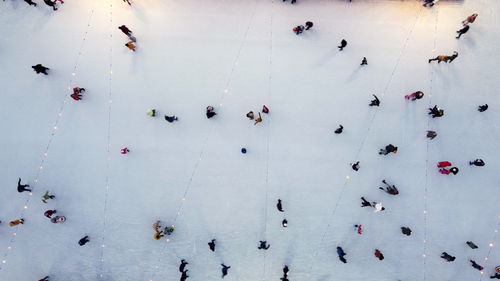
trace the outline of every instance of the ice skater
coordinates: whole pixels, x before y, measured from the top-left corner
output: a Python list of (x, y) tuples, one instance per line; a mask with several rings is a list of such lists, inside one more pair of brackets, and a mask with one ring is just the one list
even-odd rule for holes
[(261, 249), (266, 250), (270, 248), (270, 244), (267, 244), (267, 241), (259, 241), (259, 244), (258, 249)]
[(164, 117), (167, 122), (172, 123), (173, 123), (173, 122), (178, 120), (178, 117), (177, 117), (173, 115), (174, 116), (169, 116), (165, 115)]
[(430, 139), (430, 140), (434, 139), (437, 135), (438, 134), (434, 131), (427, 131), (426, 137)]
[(479, 112), (483, 112), (487, 110), (488, 108), (488, 104), (486, 104), (478, 106), (478, 110)]
[[(291, 0), (291, 4), (295, 4), (296, 2), (296, 0)], [(286, 2), (288, 0), (283, 0), (283, 2)]]
[(270, 110), (269, 109), (266, 105), (263, 105), (262, 112), (266, 114), (269, 114)]
[(30, 187), (30, 185), (22, 185), (21, 182), (21, 178), (19, 178), (17, 186), (17, 190), (20, 194), (21, 193), (26, 191), (29, 192), (33, 191), (31, 189), (27, 189), (26, 187)]
[(51, 219), (53, 215), (57, 213), (57, 210), (47, 210), (44, 212), (44, 216), (50, 219)]
[(368, 63), (366, 57), (363, 57), (362, 61), (360, 65), (363, 66), (364, 65), (368, 65)]
[(466, 244), (472, 249), (477, 249), (478, 247), (476, 244), (471, 241), (467, 241)]
[(424, 2), (423, 6), (426, 7), (432, 7), (440, 0), (424, 0)]
[(277, 205), (276, 205), (279, 212), (284, 212), (282, 205), (282, 203), (281, 199), (278, 199)]
[(347, 261), (344, 256), (346, 255), (346, 254), (343, 249), (339, 246), (336, 248), (338, 256), (340, 261), (344, 263), (347, 263)]
[(90, 241), (89, 238), (89, 236), (85, 236), (79, 240), (78, 243), (80, 246), (83, 246)]
[(384, 208), (381, 202), (372, 202), (372, 205), (375, 210), (374, 209), (375, 214), (377, 212), (383, 211), (385, 210), (385, 206)]
[(186, 266), (186, 265), (190, 264), (183, 259), (181, 259), (181, 264), (179, 266), (179, 272), (183, 272)]
[(12, 221), (9, 222), (9, 226), (11, 227), (16, 226), (20, 224), (24, 224), (24, 218), (20, 218), (22, 219), (19, 219)]
[(45, 276), (45, 277), (39, 280), (40, 281), (49, 281), (49, 276)]
[(126, 26), (124, 25), (122, 25), (117, 28), (120, 29), (124, 34), (128, 36), (128, 37), (132, 35), (132, 31)]
[(295, 33), (297, 35), (301, 34), (304, 30), (304, 26), (300, 25), (298, 26), (297, 26), (292, 29)]
[(262, 122), (263, 120), (261, 115), (259, 111), (258, 115), (259, 117), (255, 120), (254, 125), (255, 125)]
[(340, 45), (338, 47), (340, 52), (341, 51), (347, 46), (347, 41), (344, 39), (342, 39)]
[(287, 276), (289, 271), (289, 268), (286, 264), (283, 268), (283, 275), (286, 277)]
[(38, 74), (42, 73), (46, 75), (48, 75), (47, 71), (50, 70), (50, 69), (46, 67), (41, 64), (37, 64), (37, 65), (32, 66), (33, 70)]
[(464, 27), (457, 31), (458, 35), (456, 38), (457, 39), (459, 39), (463, 34), (467, 33), (470, 28), (469, 25), (465, 25)]
[(395, 146), (391, 144), (389, 144), (384, 148), (379, 150), (379, 155), (389, 155), (387, 154), (392, 153), (396, 154), (398, 151), (398, 147)]
[(429, 112), (428, 114), (433, 116), (431, 117), (433, 118), (440, 117), (444, 116), (444, 110), (440, 108), (436, 105), (432, 108), (428, 108)]
[(480, 271), (484, 269), (485, 268), (481, 266), (474, 261), (475, 260), (470, 259), (469, 261), (471, 262), (472, 267)]
[(55, 196), (54, 195), (50, 195), (49, 192), (50, 191), (45, 191), (47, 192), (43, 195), (42, 195), (41, 199), (42, 197), (42, 202), (45, 203), (47, 203), (47, 200), (54, 199), (55, 199)]
[(382, 180), (382, 181), (386, 186), (385, 190), (383, 187), (379, 187), (379, 189), (391, 195), (398, 195), (399, 193), (398, 189), (393, 184), (392, 186), (388, 184), (387, 183), (385, 180)]
[(155, 117), (156, 115), (156, 110), (154, 109), (148, 109), (146, 112), (147, 116), (151, 117)]
[(469, 165), (480, 166), (485, 166), (485, 162), (481, 159), (476, 159), (473, 161), (469, 161)]
[(217, 114), (215, 111), (214, 107), (210, 106), (207, 106), (206, 111), (206, 115), (207, 119), (209, 119), (213, 117)]
[(438, 161), (437, 167), (439, 168), (439, 172), (442, 174), (447, 174), (445, 175), (452, 174), (456, 175), (459, 171), (459, 169), (455, 167), (453, 167), (449, 169), (446, 168), (449, 167), (453, 164), (451, 162), (447, 161), (440, 161), (439, 163)]
[(412, 232), (412, 230), (408, 227), (401, 227), (401, 229), (402, 233), (408, 236), (410, 236)]
[(313, 27), (313, 22), (309, 21), (308, 20), (305, 24), (305, 30), (308, 30)]
[(251, 120), (254, 120), (255, 116), (253, 112), (254, 111), (251, 111), (247, 113), (246, 116), (248, 118)]
[(452, 262), (457, 258), (453, 256), (452, 256), (445, 252), (443, 252), (440, 257), (444, 259), (448, 262)]
[(336, 134), (341, 134), (343, 132), (343, 128), (344, 128), (340, 123), (339, 128), (338, 128), (333, 132)]
[(443, 61), (447, 63), (450, 63), (458, 57), (458, 52), (454, 51), (453, 55), (449, 56), (445, 55), (440, 55), (435, 58), (431, 59), (428, 60), (429, 63), (437, 60), (438, 62), (439, 63)]
[(212, 239), (208, 244), (209, 245), (209, 249), (213, 252), (215, 252), (216, 243), (216, 239)]
[(181, 276), (180, 281), (185, 281), (189, 276), (187, 274), (188, 270), (184, 270), (186, 271), (183, 271)]
[(130, 0), (123, 0), (123, 2), (127, 3), (130, 7), (131, 5), (131, 4)]
[(463, 21), (462, 22), (462, 23), (464, 26), (470, 24), (470, 23), (474, 23), (478, 15), (479, 14), (475, 13), (469, 16)]
[(228, 274), (228, 270), (230, 269), (230, 266), (226, 266), (225, 264), (221, 264), (222, 268), (221, 270), (222, 272), (222, 278)]
[(24, 0), (24, 2), (25, 2), (31, 6), (35, 6), (36, 8), (37, 4), (38, 3), (36, 3), (31, 0)]
[(363, 227), (360, 223), (359, 226), (357, 223), (355, 226), (354, 224), (355, 231), (360, 235), (362, 235), (363, 231)]
[(73, 89), (73, 93), (69, 96), (72, 98), (77, 101), (82, 99), (82, 93), (86, 91), (85, 88), (75, 87)]
[(283, 219), (282, 224), (282, 225), (285, 229), (288, 225), (288, 221), (285, 219)]
[(128, 41), (125, 45), (128, 49), (135, 52), (136, 50), (136, 46), (133, 41)]
[(415, 101), (415, 100), (423, 98), (424, 94), (423, 92), (419, 91), (413, 93), (411, 93), (413, 94), (405, 95), (405, 99), (409, 99), (413, 101)]
[(381, 250), (375, 249), (374, 255), (376, 255), (374, 256), (380, 260), (383, 260), (384, 259), (384, 255), (379, 251)]
[(354, 171), (358, 171), (360, 168), (360, 164), (358, 163), (360, 163), (358, 160), (357, 162), (351, 165), (351, 167)]
[(373, 95), (373, 96), (375, 99), (370, 102), (369, 106), (378, 106), (380, 105), (380, 101), (376, 95)]
[(490, 276), (490, 279), (500, 279), (500, 272), (496, 272), (494, 275)]
[(58, 10), (57, 9), (56, 5), (56, 1), (46, 0), (44, 0), (44, 3), (49, 6), (53, 8), (54, 11)]

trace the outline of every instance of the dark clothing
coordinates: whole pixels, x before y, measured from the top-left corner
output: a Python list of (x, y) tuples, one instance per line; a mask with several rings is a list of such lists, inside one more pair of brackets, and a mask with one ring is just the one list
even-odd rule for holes
[(473, 267), (478, 270), (480, 270), (480, 271), (484, 269), (485, 268), (477, 264), (474, 260), (470, 260), (472, 267)]
[(396, 153), (397, 151), (397, 147), (393, 146), (395, 145), (390, 144), (386, 146), (385, 149), (381, 149), (379, 153), (380, 154), (386, 155), (390, 153)]
[(37, 74), (44, 73), (42, 74), (48, 75), (47, 70), (49, 70), (49, 68), (42, 66), (44, 65), (38, 64), (34, 66), (32, 66), (32, 67)]
[(129, 36), (133, 33), (132, 32), (129, 28), (124, 25), (121, 26), (117, 28), (119, 29), (125, 34), (128, 36)]
[(372, 102), (368, 105), (371, 106), (378, 106), (380, 105), (380, 101), (376, 95), (373, 95), (375, 99), (371, 101)]
[(442, 117), (444, 114), (444, 110), (441, 109), (437, 107), (437, 105), (436, 104), (433, 108), (429, 108), (429, 113), (427, 114), (432, 115), (433, 118), (440, 117)]
[(287, 227), (288, 223), (289, 222), (285, 219), (283, 219), (282, 224), (283, 227)]
[(36, 7), (37, 5), (37, 3), (36, 3), (31, 0), (23, 0), (31, 6), (32, 5)]
[(481, 112), (483, 112), (487, 110), (488, 108), (488, 104), (484, 104), (486, 105), (482, 105), (478, 107), (478, 111)]
[(231, 266), (227, 266), (223, 264), (221, 264), (222, 268), (221, 271), (222, 269), (222, 278), (228, 274), (228, 270), (230, 267)]
[(457, 257), (452, 256), (445, 252), (444, 251), (440, 257), (444, 259), (449, 262), (453, 262), (456, 258)]
[(282, 209), (282, 204), (280, 199), (278, 199), (277, 207), (278, 211), (283, 212), (284, 212), (283, 207)]
[(48, 210), (44, 212), (44, 216), (48, 217), (46, 218), (51, 218), (53, 214), (54, 216), (54, 214), (58, 212), (55, 210)]
[(259, 245), (258, 249), (262, 249), (266, 250), (269, 249), (270, 245), (267, 244), (267, 241), (260, 241), (260, 245)]
[(185, 266), (189, 263), (187, 262), (183, 259), (182, 258), (181, 263), (179, 267), (179, 271), (182, 272), (184, 272)]
[(374, 254), (379, 260), (383, 260), (384, 258), (383, 254), (377, 249), (376, 249)]
[(165, 120), (169, 122), (170, 123), (171, 123), (178, 120), (179, 119), (175, 116), (169, 116), (165, 115)]
[(340, 261), (344, 262), (342, 263), (347, 263), (346, 259), (343, 257), (347, 254), (344, 251), (341, 247), (337, 247), (337, 253)]
[(344, 38), (341, 42), (340, 46), (338, 46), (340, 52), (341, 50), (342, 52), (343, 48), (345, 48), (347, 46), (347, 42)]
[(402, 233), (408, 236), (410, 236), (412, 231), (411, 230), (410, 228), (406, 227), (401, 227), (401, 229)]
[(84, 236), (86, 237), (81, 238), (78, 243), (81, 247), (82, 246), (86, 244), (86, 243), (90, 241), (88, 238), (88, 236)]
[(362, 65), (367, 65), (368, 64), (367, 61), (366, 57), (363, 57), (361, 64)]
[(17, 187), (17, 191), (20, 193), (24, 192), (25, 191), (31, 192), (32, 191), (31, 189), (27, 189), (25, 188), (30, 186), (28, 185), (21, 185), (21, 178), (19, 178)]
[(57, 10), (56, 5), (55, 7), (56, 3), (57, 2), (53, 2), (50, 0), (44, 0), (44, 3), (49, 6), (52, 7), (54, 11)]
[(485, 164), (485, 162), (481, 159), (477, 159), (473, 161), (470, 161), (469, 164), (471, 165), (480, 166), (484, 166)]
[(353, 164), (351, 165), (353, 166), (351, 166), (354, 171), (358, 171), (360, 167), (359, 162), (360, 161), (357, 162)]
[(479, 247), (471, 241), (467, 241), (466, 243), (469, 247), (473, 249), (477, 249)]
[(368, 201), (363, 197), (361, 197), (362, 202), (361, 207), (372, 207), (371, 203)]
[(458, 39), (469, 30), (470, 27), (467, 25), (461, 29), (457, 31), (458, 35), (456, 38)]
[(308, 20), (305, 24), (305, 30), (308, 30), (313, 27), (313, 23), (309, 21)]
[(284, 276), (287, 276), (289, 271), (289, 269), (287, 265), (285, 265), (283, 269), (283, 272)]
[(184, 270), (186, 271), (183, 271), (181, 276), (181, 280), (185, 280), (188, 276), (189, 277), (187, 274), (187, 271), (189, 270)]
[(341, 125), (339, 125), (339, 129), (338, 127), (334, 132), (336, 134), (341, 134), (343, 132), (343, 128), (345, 128)]
[(495, 273), (495, 275), (489, 277), (492, 279), (500, 279), (500, 273), (496, 272), (498, 273)]
[(213, 111), (207, 111), (206, 114), (207, 118), (209, 119), (216, 115), (217, 114)]
[(434, 131), (427, 131), (427, 137), (432, 140), (433, 139), (437, 136), (437, 133)]
[(213, 239), (212, 238), (211, 242), (208, 243), (209, 247), (211, 251), (215, 252), (215, 248), (216, 244), (215, 241), (217, 240)]

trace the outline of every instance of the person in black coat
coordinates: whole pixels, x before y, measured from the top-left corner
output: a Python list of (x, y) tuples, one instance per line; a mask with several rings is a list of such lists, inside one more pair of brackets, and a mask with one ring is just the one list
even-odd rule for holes
[(479, 112), (483, 112), (487, 110), (488, 108), (488, 104), (483, 104), (485, 105), (480, 105), (478, 108), (478, 110)]
[(313, 23), (309, 21), (308, 20), (305, 24), (305, 30), (308, 30), (313, 27)]
[(31, 0), (23, 0), (31, 6), (32, 5), (36, 7), (37, 5), (37, 3), (36, 3)]
[(49, 68), (42, 66), (44, 65), (38, 64), (34, 66), (32, 66), (32, 67), (37, 74), (44, 73), (42, 74), (48, 75), (47, 70), (49, 70)]
[(183, 281), (186, 280), (189, 276), (187, 274), (188, 270), (186, 270), (182, 272), (181, 279), (179, 280)]
[(372, 207), (371, 203), (368, 201), (363, 197), (361, 197), (362, 202), (361, 207)]
[(340, 261), (344, 263), (347, 263), (346, 259), (344, 257), (346, 254), (342, 248), (338, 246), (336, 249), (337, 249), (337, 253)]
[(185, 266), (189, 263), (187, 262), (183, 259), (181, 259), (181, 263), (179, 267), (179, 272), (184, 272)]
[(288, 275), (289, 269), (287, 265), (286, 264), (283, 268), (283, 275), (286, 277)]
[(370, 101), (372, 102), (368, 105), (371, 106), (378, 106), (380, 105), (380, 101), (376, 95), (374, 95), (372, 96), (376, 99)]
[(279, 212), (284, 212), (282, 205), (281, 199), (278, 199), (277, 208)]
[(344, 47), (345, 48), (347, 45), (347, 41), (344, 39), (343, 38), (339, 47), (338, 45), (339, 51), (342, 51)]
[(212, 239), (211, 242), (208, 243), (209, 247), (212, 252), (215, 252), (216, 240), (217, 239)]
[(171, 123), (178, 120), (178, 117), (174, 116), (169, 116), (165, 115), (165, 117), (164, 117), (166, 121), (169, 121), (167, 122)]
[(232, 267), (228, 266), (227, 266), (223, 264), (221, 264), (222, 268), (221, 270), (222, 272), (222, 278), (228, 274), (228, 269)]
[(44, 0), (45, 4), (53, 8), (54, 12), (55, 11), (57, 10), (56, 6), (56, 2), (54, 1), (48, 0)]
[(469, 164), (471, 165), (480, 166), (484, 166), (485, 164), (485, 162), (481, 159), (477, 159), (473, 161), (470, 161)]
[(22, 185), (21, 182), (21, 178), (19, 178), (17, 186), (17, 190), (20, 194), (21, 193), (25, 191), (31, 192), (33, 190), (29, 189), (25, 188), (31, 186), (29, 185)]
[(500, 279), (500, 273), (496, 272), (498, 273), (496, 273), (492, 276), (490, 276), (490, 279)]
[(341, 134), (343, 132), (343, 128), (345, 128), (341, 125), (339, 125), (339, 129), (338, 127), (334, 132), (336, 134)]
[(83, 246), (90, 241), (88, 236), (85, 236), (79, 240), (78, 243), (80, 246)]
[(360, 168), (359, 161), (357, 161), (357, 162), (351, 165), (351, 167), (354, 171), (358, 171)]
[(209, 119), (215, 116), (216, 114), (216, 112), (215, 112), (213, 107), (211, 106), (207, 106), (206, 111), (206, 115), (208, 119)]
[(266, 243), (268, 242), (266, 241), (259, 241), (260, 243), (258, 247), (258, 249), (262, 249), (266, 250), (270, 248), (270, 245)]
[(363, 65), (368, 65), (366, 57), (363, 57), (362, 61), (360, 65), (362, 66)]
[(412, 232), (412, 230), (408, 227), (401, 227), (401, 229), (402, 233), (408, 236), (410, 236)]
[(469, 25), (464, 25), (466, 26), (461, 29), (457, 31), (458, 35), (456, 38), (457, 39), (459, 39), (463, 34), (467, 33), (467, 32), (469, 29), (470, 28)]
[(440, 257), (444, 259), (448, 262), (452, 262), (457, 258), (453, 256), (452, 256), (445, 252), (444, 251)]

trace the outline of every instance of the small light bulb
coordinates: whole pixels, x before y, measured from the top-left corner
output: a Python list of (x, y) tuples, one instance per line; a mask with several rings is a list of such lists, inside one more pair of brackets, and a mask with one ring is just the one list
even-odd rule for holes
[(11, 250), (13, 248), (10, 246), (6, 249)]
[(489, 243), (489, 246), (492, 247), (495, 245), (493, 243)]
[(422, 212), (425, 214), (428, 212), (425, 210)]
[(77, 74), (74, 72), (71, 74), (74, 76)]
[(183, 201), (187, 200), (185, 199), (187, 198), (182, 198)]
[(427, 256), (424, 254), (421, 256), (424, 258)]
[(2, 260), (2, 263), (5, 264), (6, 262), (6, 260)]
[(350, 176), (346, 176), (346, 179), (350, 179)]
[(25, 209), (27, 209), (29, 207), (25, 205), (24, 208)]
[(56, 126), (54, 126), (54, 130), (57, 130), (59, 128)]

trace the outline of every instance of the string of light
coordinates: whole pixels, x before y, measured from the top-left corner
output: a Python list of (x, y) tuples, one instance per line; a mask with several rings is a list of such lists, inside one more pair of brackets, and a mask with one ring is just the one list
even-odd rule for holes
[[(50, 149), (57, 131), (60, 129), (59, 125), (63, 115), (65, 107), (68, 101), (68, 94), (64, 94), (64, 98), (59, 107), (54, 124), (51, 128), (49, 139), (43, 153), (39, 164), (36, 170), (33, 182), (38, 185), (39, 185), (40, 178), (49, 154)], [(69, 80), (67, 89), (71, 91), (73, 82), (77, 74), (80, 59), (89, 30), (94, 12), (94, 1), (91, 8), (86, 29), (77, 54)], [(15, 226), (2, 258), (0, 266), (0, 271), (3, 270), (8, 261), (8, 256), (12, 251), (17, 236), (22, 228), (23, 227)], [(27, 210), (33, 194), (33, 192), (29, 192), (29, 195), (20, 208), (19, 218), (23, 218)]]

